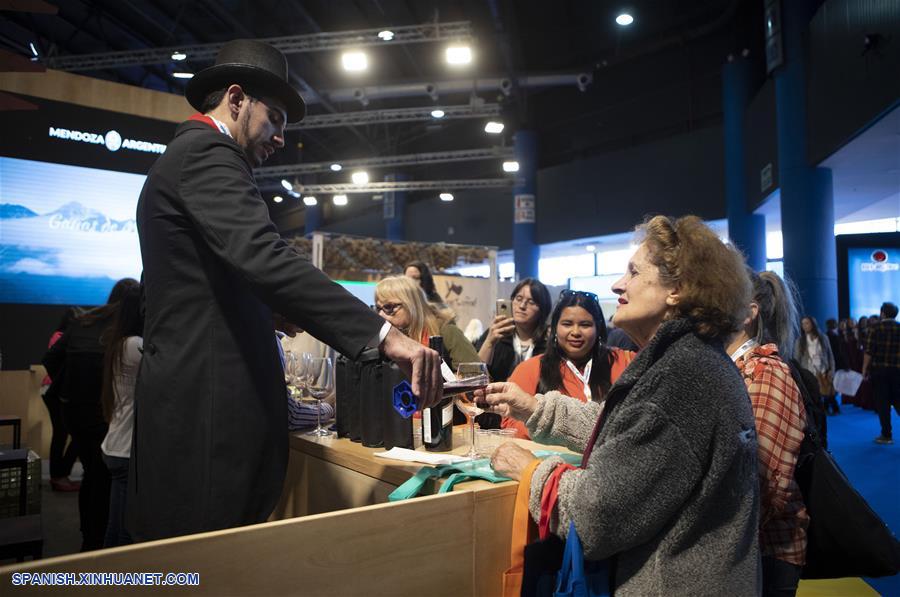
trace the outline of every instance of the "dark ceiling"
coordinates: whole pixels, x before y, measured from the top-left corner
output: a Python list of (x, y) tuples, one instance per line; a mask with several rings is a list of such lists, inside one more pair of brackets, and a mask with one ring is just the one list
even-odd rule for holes
[[(4, 11), (0, 14), (0, 48), (29, 57), (32, 42), (42, 58), (93, 53), (222, 42), (239, 37), (261, 38), (454, 21), (471, 22), (474, 62), (467, 67), (454, 70), (443, 62), (444, 41), (368, 47), (370, 70), (354, 76), (339, 68), (340, 50), (289, 54), (294, 82), (306, 97), (322, 99), (310, 104), (310, 115), (389, 108), (468, 104), (474, 92), (444, 93), (435, 101), (426, 94), (373, 99), (364, 108), (357, 100), (341, 101), (337, 91), (355, 88), (493, 77), (510, 79), (541, 74), (591, 74), (594, 82), (581, 92), (575, 84), (536, 88), (514, 86), (509, 96), (496, 89), (475, 94), (486, 102), (503, 104), (504, 134), (490, 137), (482, 131), (486, 118), (346, 126), (289, 132), (286, 148), (266, 166), (484, 147), (511, 143), (514, 132), (527, 127), (539, 132), (541, 167), (717, 123), (721, 117), (720, 69), (728, 54), (748, 49), (758, 57), (762, 51), (762, 1), (754, 0), (390, 0), (68, 0), (55, 2), (19, 0), (17, 5), (54, 5), (59, 13)], [(198, 71), (211, 63), (186, 61), (78, 73), (181, 95), (184, 81), (171, 77), (174, 70)], [(402, 168), (413, 179), (494, 178), (502, 175), (495, 160)], [(346, 182), (347, 172), (319, 174), (315, 182)], [(616, 26), (614, 18), (625, 10), (636, 18), (630, 27)], [(372, 170), (376, 181), (389, 171)]]

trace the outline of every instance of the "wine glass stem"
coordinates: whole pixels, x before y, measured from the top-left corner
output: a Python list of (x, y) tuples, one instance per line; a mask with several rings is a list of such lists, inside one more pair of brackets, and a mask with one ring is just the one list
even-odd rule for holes
[(475, 439), (474, 416), (467, 415), (470, 431), (470, 443), (469, 456), (474, 458), (475, 454), (476, 456)]
[(316, 409), (317, 407), (317, 433), (321, 433), (322, 429), (321, 420), (321, 400), (317, 398)]

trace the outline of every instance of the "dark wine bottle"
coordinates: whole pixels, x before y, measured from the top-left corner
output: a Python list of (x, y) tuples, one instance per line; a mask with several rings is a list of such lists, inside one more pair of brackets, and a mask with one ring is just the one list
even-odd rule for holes
[[(422, 432), (423, 444), (428, 451), (450, 451), (453, 447), (452, 435), (453, 409), (453, 398), (446, 398), (433, 407), (424, 409), (422, 413)], [(439, 353), (443, 359), (444, 351), (443, 340), (441, 336), (429, 336), (429, 347)]]

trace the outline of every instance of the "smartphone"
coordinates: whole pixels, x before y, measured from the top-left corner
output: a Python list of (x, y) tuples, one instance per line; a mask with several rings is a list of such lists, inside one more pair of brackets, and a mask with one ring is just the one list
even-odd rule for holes
[(496, 315), (500, 316), (501, 315), (507, 317), (512, 317), (512, 307), (510, 299), (497, 299), (496, 304)]

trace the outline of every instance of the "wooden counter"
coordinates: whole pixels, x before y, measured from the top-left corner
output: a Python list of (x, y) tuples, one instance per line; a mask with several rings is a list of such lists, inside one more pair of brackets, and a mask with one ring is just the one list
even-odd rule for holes
[[(272, 520), (334, 511), (388, 502), (389, 494), (426, 464), (399, 461), (375, 457), (374, 453), (385, 451), (381, 448), (367, 448), (358, 443), (334, 437), (321, 438), (298, 432), (290, 436), (290, 457), (283, 495), (272, 516)], [(468, 450), (468, 428), (458, 425), (454, 430), (454, 449), (450, 454), (465, 455)], [(493, 484), (486, 481), (472, 481), (457, 485), (453, 491), (489, 489), (498, 485), (515, 485), (515, 483)], [(532, 449), (548, 449), (530, 441), (516, 440), (521, 444)], [(430, 481), (423, 489), (423, 495), (435, 494), (437, 489)]]
[[(508, 567), (511, 518), (517, 484), (512, 482), (493, 484), (482, 481), (459, 484), (451, 493), (386, 504), (386, 495), (422, 466), (372, 457), (373, 450), (345, 440), (294, 435), (291, 439), (291, 455), (284, 495), (274, 516), (310, 515), (274, 520), (262, 524), (0, 567), (0, 586), (11, 587), (14, 573), (173, 572), (199, 573), (199, 586), (14, 586), (15, 595), (177, 594), (182, 595), (365, 595), (369, 596), (442, 595), (500, 595), (502, 572)], [(466, 450), (461, 437), (454, 453)]]

